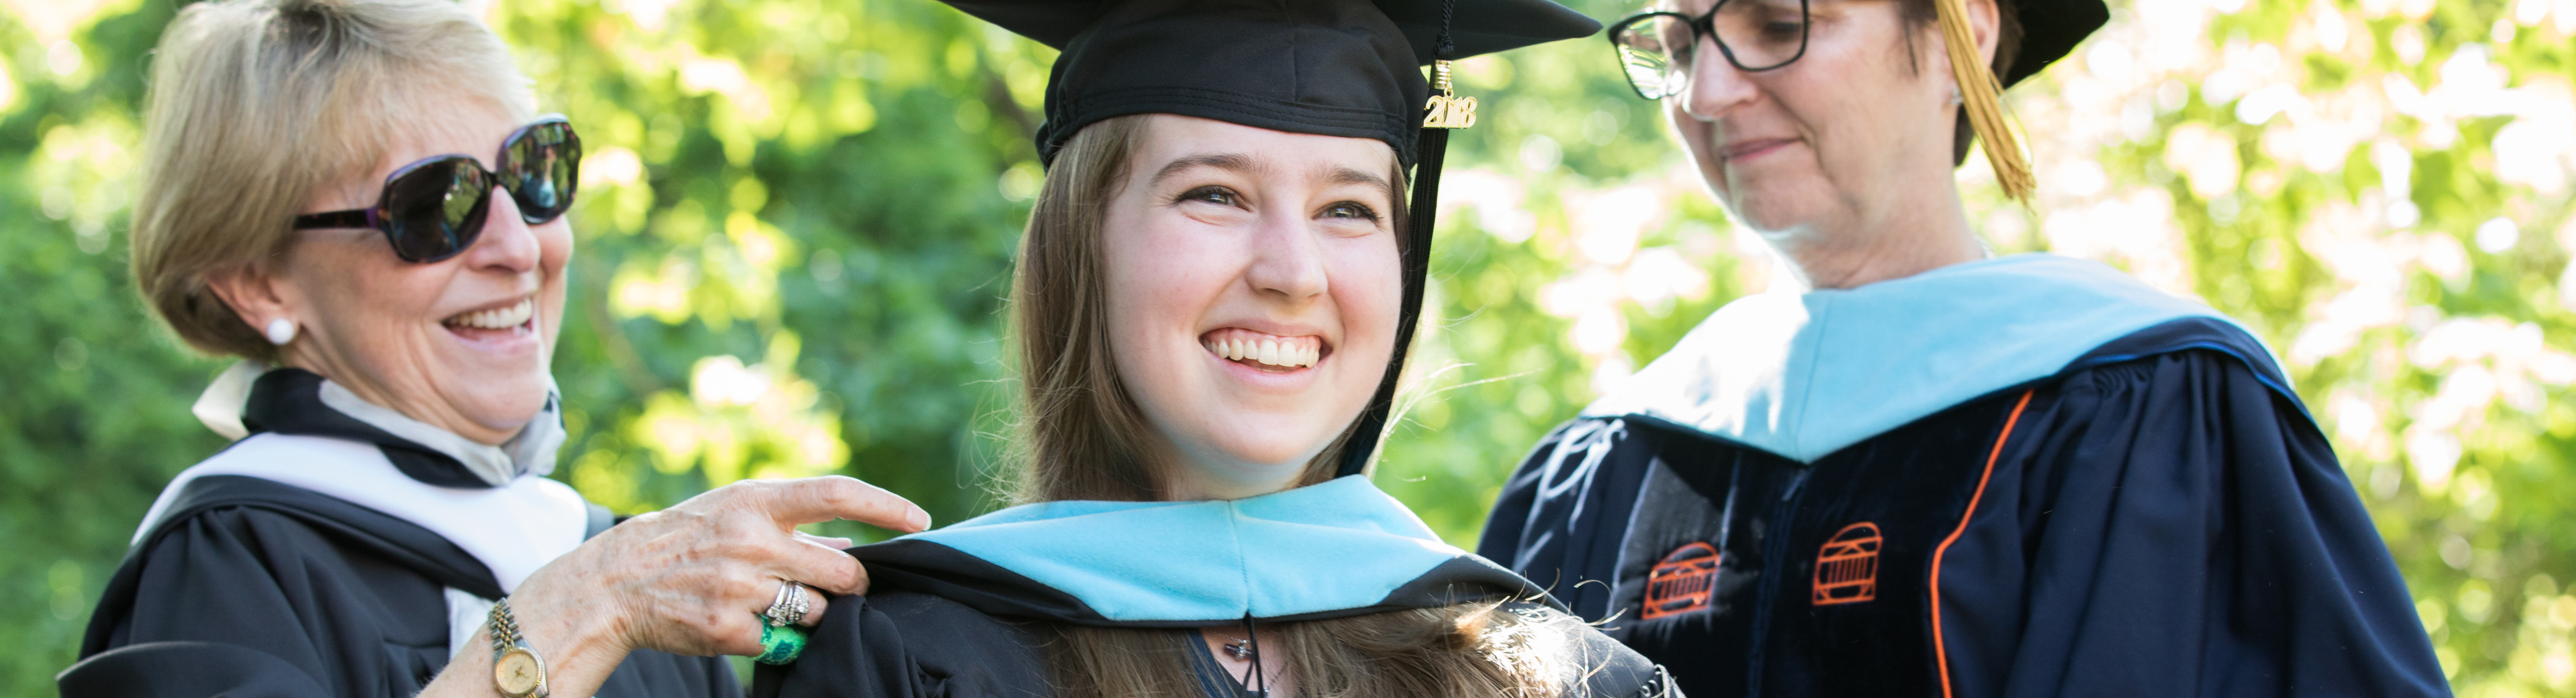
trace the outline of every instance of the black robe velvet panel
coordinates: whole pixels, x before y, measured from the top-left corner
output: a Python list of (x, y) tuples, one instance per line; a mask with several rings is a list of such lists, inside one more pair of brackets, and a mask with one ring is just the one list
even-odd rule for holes
[[(753, 698), (1046, 698), (1057, 695), (1051, 684), (1047, 646), (1054, 634), (1042, 623), (994, 617), (942, 596), (897, 590), (863, 597), (835, 597), (798, 662), (755, 668)], [(1660, 671), (1603, 634), (1584, 633), (1570, 652), (1603, 659), (1584, 675), (1569, 677), (1566, 698), (1682, 698)], [(1233, 688), (1230, 676), (1208, 674), (1215, 665), (1211, 661), (1198, 666), (1202, 686)], [(1204, 698), (1236, 698), (1212, 689)]]
[[(1163, 621), (1111, 621), (1061, 590), (945, 546), (918, 540), (899, 540), (851, 549), (870, 568), (872, 589), (868, 596), (835, 596), (798, 661), (755, 668), (754, 698), (1041, 698), (1056, 695), (1050, 675), (1048, 643), (1059, 641), (1053, 623), (1181, 630)], [(1564, 643), (1569, 673), (1562, 682), (1564, 698), (1682, 698), (1663, 670), (1606, 635), (1586, 629)], [(1510, 577), (1490, 564), (1464, 555), (1469, 564), (1442, 564), (1389, 595), (1390, 603), (1310, 616), (1315, 619), (1385, 612), (1388, 605), (1420, 609), (1485, 598), (1514, 598), (1491, 585), (1495, 576)], [(1193, 664), (1208, 698), (1238, 698), (1233, 678), (1216, 672), (1213, 660)], [(1533, 613), (1544, 606), (1533, 601), (1505, 600), (1505, 609)], [(1514, 578), (1503, 591), (1527, 586)], [(1332, 570), (1317, 570), (1318, 577), (1330, 578)]]
[[(459, 547), (420, 526), (311, 491), (247, 476), (206, 476), (193, 482), (112, 576), (82, 644), (82, 661), (57, 677), (64, 698), (152, 696), (170, 698), (319, 696), (411, 698), (448, 663), (448, 612), (443, 587), (452, 587), (489, 599), (502, 594), (487, 568)], [(725, 660), (638, 651), (619, 666), (597, 694), (607, 698), (733, 698), (741, 689)]]
[(1697, 696), (2436, 696), (2449, 692), (2401, 577), (2328, 444), (2259, 344), (2231, 325), (2191, 318), (2155, 326), (2099, 347), (2055, 376), (1978, 397), (1806, 463), (1661, 421), (1633, 416), (1578, 419), (1552, 432), (1508, 482), (1479, 551), (1540, 583), (1649, 658), (1670, 668), (1678, 685)]

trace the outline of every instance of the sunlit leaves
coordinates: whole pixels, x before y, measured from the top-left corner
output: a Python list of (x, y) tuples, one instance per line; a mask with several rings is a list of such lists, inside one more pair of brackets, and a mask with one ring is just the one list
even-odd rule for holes
[(566, 373), (602, 366), (573, 405), (600, 413), (595, 427), (576, 437), (571, 480), (593, 496), (627, 510), (658, 507), (704, 487), (742, 478), (850, 472), (915, 497), (944, 519), (962, 518), (983, 500), (974, 483), (977, 419), (999, 406), (982, 387), (999, 375), (995, 305), (1019, 211), (997, 183), (1028, 150), (1016, 116), (1034, 111), (1044, 54), (936, 3), (922, 1), (709, 3), (684, 0), (614, 0), (606, 2), (497, 3), (489, 13), (556, 109), (572, 115), (592, 144), (583, 210), (576, 212), (591, 295), (558, 360)]
[(0, 287), (8, 293), (12, 331), (0, 334), (0, 452), (0, 538), (11, 542), (0, 561), (0, 635), (18, 639), (23, 650), (0, 662), (0, 692), (28, 696), (54, 694), (51, 676), (72, 661), (84, 621), (146, 507), (173, 473), (214, 451), (223, 443), (188, 415), (187, 404), (221, 365), (186, 354), (147, 316), (127, 276), (127, 228), (140, 145), (137, 130), (143, 56), (170, 8), (122, 0), (6, 0), (0, 8), (0, 126), (0, 247)]
[(47, 129), (27, 165), (39, 212), (46, 218), (69, 223), (81, 251), (92, 254), (104, 253), (109, 241), (109, 227), (125, 214), (134, 192), (134, 175), (140, 149), (138, 128), (119, 114), (110, 113), (78, 123), (63, 123)]
[(839, 436), (838, 414), (817, 409), (819, 394), (816, 387), (782, 368), (794, 365), (797, 343), (791, 334), (771, 338), (772, 351), (763, 363), (747, 366), (731, 354), (698, 359), (692, 367), (685, 397), (675, 390), (648, 396), (644, 413), (630, 424), (629, 439), (650, 449), (654, 468), (668, 475), (701, 471), (712, 486), (746, 478), (801, 477), (835, 472), (847, 462), (848, 449)]
[[(2576, 375), (2565, 271), (2576, 228), (2566, 191), (2576, 163), (2576, 100), (2566, 87), (2576, 55), (2576, 4), (2549, 0), (2479, 3), (2421, 0), (2310, 1), (2302, 3), (2131, 3), (2071, 62), (2053, 69), (2017, 103), (2026, 122), (2052, 124), (2037, 144), (2043, 178), (2055, 178), (2041, 226), (2051, 248), (2124, 264), (2152, 283), (2199, 297), (2252, 322), (2278, 349), (2330, 435), (2406, 573), (2444, 662), (2463, 695), (2565, 694), (2571, 675), (2557, 580), (2576, 572), (2576, 548), (2557, 519), (2575, 502), (2568, 384)], [(2172, 263), (2147, 250), (2117, 251), (2140, 238), (2174, 240)]]

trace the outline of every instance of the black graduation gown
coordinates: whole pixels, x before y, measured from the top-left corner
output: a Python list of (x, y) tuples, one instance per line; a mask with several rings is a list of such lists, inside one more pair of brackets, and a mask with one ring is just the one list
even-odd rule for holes
[[(2219, 317), (2183, 313), (2090, 346), (2057, 370), (2000, 385), (1804, 459), (1784, 456), (1776, 434), (1737, 428), (1732, 437), (1635, 408), (1590, 412), (1550, 433), (1509, 481), (1482, 538), (1480, 552), (1558, 590), (1586, 619), (1610, 619), (1611, 633), (1668, 668), (1683, 688), (1704, 696), (2417, 696), (2449, 693), (2404, 583), (2329, 446), (2258, 340)], [(1942, 338), (1901, 332), (1900, 354), (1939, 354)], [(2011, 282), (2015, 304), (2063, 289)], [(1903, 290), (1938, 304), (1949, 281)], [(1817, 311), (1814, 324), (1869, 320)], [(2075, 325), (2025, 336), (2087, 336)]]
[[(753, 695), (759, 698), (1043, 697), (1052, 695), (1045, 643), (1053, 641), (1052, 624), (1174, 629), (1231, 625), (1248, 616), (1265, 623), (1333, 618), (1499, 597), (1534, 598), (1543, 595), (1526, 581), (1478, 557), (1442, 545), (1417, 520), (1359, 476), (1234, 502), (1156, 503), (1065, 502), (1017, 507), (935, 531), (850, 550), (869, 567), (872, 589), (867, 597), (837, 597), (797, 662), (756, 669)], [(1567, 644), (1574, 673), (1564, 678), (1567, 698), (1678, 697), (1659, 667), (1588, 627)], [(1231, 698), (1232, 682), (1207, 663), (1197, 666), (1211, 697)], [(1550, 601), (1506, 601), (1507, 607), (1530, 610)]]
[[(185, 484), (111, 577), (82, 642), (81, 661), (57, 677), (64, 698), (155, 696), (173, 698), (319, 696), (409, 698), (428, 684), (449, 661), (450, 626), (446, 587), (487, 599), (501, 598), (503, 589), (487, 566), (458, 545), (415, 523), (314, 491), (256, 477), (208, 474)], [(314, 412), (329, 409), (311, 397), (318, 379), (299, 371), (275, 371), (254, 392), (245, 421), (292, 428), (302, 434), (350, 439), (404, 452), (407, 468), (445, 468), (448, 482), (469, 482), (474, 477), (434, 449), (401, 440), (358, 421)], [(611, 698), (738, 696), (741, 688), (727, 661), (638, 651), (618, 667), (596, 695)], [(586, 538), (613, 523), (604, 509), (593, 509)]]

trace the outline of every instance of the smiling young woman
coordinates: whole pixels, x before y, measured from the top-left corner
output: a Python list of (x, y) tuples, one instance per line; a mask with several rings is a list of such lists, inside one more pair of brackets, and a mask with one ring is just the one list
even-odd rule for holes
[[(1386, 145), (1374, 140), (1289, 133), (1167, 113), (1105, 119), (1068, 141), (1033, 214), (1015, 295), (1027, 387), (1031, 447), (1024, 501), (1176, 501), (1241, 499), (1331, 481), (1343, 447), (1391, 359), (1399, 291), (1400, 164)], [(1286, 694), (1311, 685), (1322, 695), (1420, 695), (1404, 685), (1469, 688), (1467, 695), (1551, 695), (1561, 690), (1548, 652), (1508, 641), (1524, 633), (1590, 632), (1565, 615), (1480, 601), (1280, 625), (1256, 633), (1275, 648), (1263, 668), (1268, 689)], [(1170, 629), (1066, 625), (1059, 628), (1052, 673), (1076, 696), (1178, 695), (1198, 690), (1190, 655), (1200, 652), (1249, 683), (1249, 636), (1205, 631), (1198, 642)]]
[(960, 7), (1064, 49), (1048, 90), (1049, 118), (1038, 147), (1049, 168), (1022, 245), (1011, 308), (1025, 403), (1021, 505), (934, 531), (853, 549), (879, 590), (865, 598), (840, 597), (801, 661), (761, 671), (754, 690), (764, 696), (1368, 697), (1669, 695), (1664, 672), (1558, 607), (1542, 586), (1447, 544), (1360, 472), (1415, 317), (1428, 238), (1406, 202), (1406, 168), (1434, 155), (1417, 141), (1429, 93), (1418, 67), (1426, 57), (1486, 52), (1589, 33), (1597, 24), (1544, 0), (1457, 2), (1461, 47), (1409, 41), (1402, 21), (1447, 40), (1445, 3), (1349, 0), (1252, 6), (1184, 0), (1129, 0), (1109, 3), (957, 3)]
[[(1103, 120), (1068, 142), (1032, 213), (1013, 301), (1025, 375), (1030, 466), (1021, 496), (1030, 501), (1234, 498), (1329, 480), (1357, 413), (1381, 379), (1393, 345), (1401, 239), (1395, 228), (1405, 215), (1400, 164), (1385, 144), (1369, 140), (1293, 134), (1175, 115), (1130, 115)], [(1181, 467), (1185, 461), (1222, 464), (1212, 469)], [(1246, 153), (1289, 154), (1302, 163)]]

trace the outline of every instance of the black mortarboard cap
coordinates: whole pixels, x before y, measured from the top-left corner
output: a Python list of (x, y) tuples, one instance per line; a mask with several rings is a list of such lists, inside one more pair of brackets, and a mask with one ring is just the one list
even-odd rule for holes
[(2006, 0), (2014, 3), (2015, 15), (2022, 29), (2022, 41), (2014, 61), (2000, 77), (2002, 86), (2007, 88), (2040, 71), (2071, 52), (2074, 47), (2106, 23), (2109, 17), (2108, 8), (2102, 0)]
[(1050, 162), (1057, 149), (1083, 127), (1106, 118), (1139, 113), (1180, 114), (1287, 132), (1378, 139), (1389, 143), (1407, 165), (1417, 161), (1416, 139), (1429, 90), (1420, 69), (1437, 58), (1444, 13), (1455, 59), (1590, 34), (1601, 26), (1583, 14), (1544, 0), (969, 0), (948, 0), (949, 5), (1060, 50), (1045, 93), (1045, 122), (1036, 137), (1041, 160)]
[(1159, 113), (1191, 116), (1286, 132), (1382, 140), (1415, 170), (1402, 264), (1404, 285), (1395, 352), (1377, 392), (1342, 451), (1339, 475), (1360, 473), (1374, 452), (1392, 410), (1394, 388), (1419, 319), (1437, 207), (1437, 188), (1447, 129), (1423, 128), (1431, 88), (1420, 69), (1438, 60), (1450, 60), (1594, 34), (1602, 27), (1588, 16), (1544, 0), (944, 0), (971, 15), (1060, 50), (1045, 93), (1046, 118), (1035, 137), (1040, 160), (1050, 164), (1057, 150), (1084, 126), (1121, 115)]

